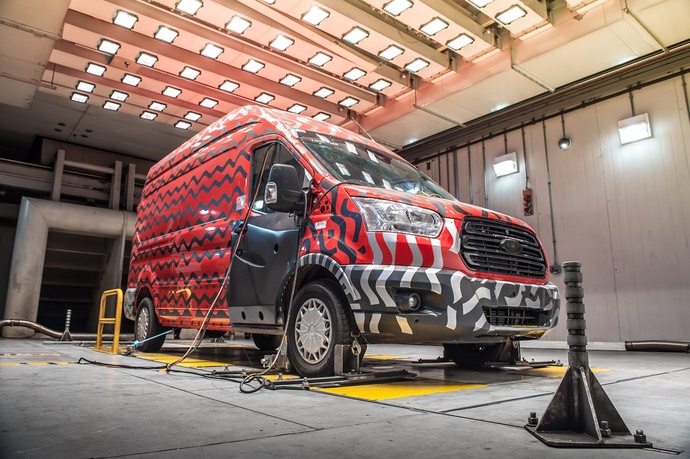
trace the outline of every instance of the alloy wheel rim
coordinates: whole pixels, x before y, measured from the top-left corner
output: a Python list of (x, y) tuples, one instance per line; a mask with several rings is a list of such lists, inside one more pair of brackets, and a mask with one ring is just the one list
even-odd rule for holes
[(137, 323), (137, 331), (136, 336), (137, 340), (142, 340), (146, 338), (147, 332), (149, 328), (150, 317), (149, 316), (149, 312), (147, 308), (142, 308), (139, 314), (139, 319)]

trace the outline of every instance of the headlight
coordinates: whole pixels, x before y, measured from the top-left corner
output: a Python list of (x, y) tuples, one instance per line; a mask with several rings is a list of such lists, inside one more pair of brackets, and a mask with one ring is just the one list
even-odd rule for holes
[(407, 233), (431, 237), (435, 237), (439, 235), (442, 228), (442, 220), (439, 213), (414, 206), (391, 201), (369, 198), (352, 198), (364, 217), (368, 231), (379, 231)]

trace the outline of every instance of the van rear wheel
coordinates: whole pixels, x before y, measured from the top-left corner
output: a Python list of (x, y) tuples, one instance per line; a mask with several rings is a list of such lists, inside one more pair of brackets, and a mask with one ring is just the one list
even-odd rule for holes
[(160, 350), (165, 340), (165, 335), (159, 336), (153, 339), (149, 339), (166, 331), (168, 329), (161, 325), (157, 318), (152, 300), (147, 297), (140, 302), (136, 318), (135, 329), (135, 340), (140, 342), (136, 349), (146, 352), (156, 352)]
[(334, 374), (335, 349), (336, 344), (348, 344), (350, 340), (351, 328), (351, 323), (347, 309), (347, 299), (337, 283), (325, 279), (321, 279), (307, 284), (298, 292), (291, 306), (288, 328), (288, 354), (290, 361), (297, 372), (301, 375), (307, 377), (329, 376)]

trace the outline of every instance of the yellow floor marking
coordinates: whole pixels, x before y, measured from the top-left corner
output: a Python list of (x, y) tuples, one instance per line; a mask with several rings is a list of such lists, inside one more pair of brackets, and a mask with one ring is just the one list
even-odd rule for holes
[[(562, 367), (556, 366), (549, 366), (541, 368), (533, 368), (522, 370), (515, 371), (514, 375), (515, 374), (530, 376), (550, 377), (553, 378), (559, 377), (563, 377), (568, 369), (567, 365)], [(611, 370), (608, 369), (592, 368), (592, 372), (595, 373), (607, 372)]]
[(399, 356), (380, 355), (374, 354), (365, 354), (364, 359), (388, 360), (401, 360), (406, 359), (409, 357)]
[(487, 386), (484, 384), (466, 384), (436, 381), (437, 380), (418, 380), (414, 381), (397, 382), (382, 384), (366, 384), (354, 386), (348, 386), (332, 388), (324, 388), (312, 387), (313, 390), (368, 400), (385, 400), (390, 399), (449, 392), (482, 388)]
[[(179, 366), (190, 368), (234, 366), (233, 364), (215, 361), (199, 359), (189, 357), (179, 364)], [(140, 353), (135, 356), (143, 359), (168, 364), (176, 361), (182, 356), (158, 353)]]
[(38, 366), (59, 365), (64, 365), (73, 364), (76, 362), (68, 362), (61, 361), (57, 362), (0, 362), (0, 367), (26, 366)]

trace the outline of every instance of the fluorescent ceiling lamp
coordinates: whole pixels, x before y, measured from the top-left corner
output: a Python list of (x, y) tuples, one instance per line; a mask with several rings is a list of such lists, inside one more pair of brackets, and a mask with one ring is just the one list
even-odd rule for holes
[(275, 37), (273, 41), (270, 42), (270, 46), (281, 51), (285, 51), (289, 47), (295, 43), (292, 39), (279, 34)]
[(339, 105), (341, 105), (348, 108), (360, 102), (359, 101), (359, 100), (355, 98), (351, 97), (348, 97), (339, 102)]
[(161, 103), (157, 102), (153, 101), (155, 102), (151, 102), (151, 103), (148, 108), (149, 108), (156, 111), (163, 111), (167, 106), (168, 105)]
[(290, 87), (292, 87), (303, 79), (295, 75), (291, 74), (288, 74), (280, 80), (280, 83)]
[(427, 35), (432, 36), (449, 26), (449, 23), (445, 21), (440, 18), (436, 17), (429, 22), (421, 26), (420, 30)]
[(198, 10), (202, 7), (203, 3), (199, 0), (179, 0), (176, 5), (176, 9), (191, 15), (195, 15)]
[(430, 64), (429, 62), (423, 59), (419, 58), (418, 58), (413, 61), (405, 66), (405, 69), (412, 73), (417, 72), (429, 66)]
[(198, 121), (202, 116), (201, 114), (194, 112), (190, 111), (185, 114), (184, 118), (188, 120), (194, 121)]
[(403, 12), (413, 6), (413, 2), (409, 0), (393, 0), (383, 6), (384, 11), (394, 16), (398, 16)]
[(110, 98), (115, 100), (122, 101), (126, 101), (129, 95), (128, 93), (115, 90), (113, 90), (110, 96)]
[(141, 113), (140, 117), (146, 120), (153, 120), (158, 116), (156, 113), (148, 112), (150, 111), (145, 111)]
[(121, 106), (121, 104), (110, 101), (106, 101), (103, 105), (102, 108), (113, 111), (118, 111)]
[(90, 74), (98, 76), (103, 76), (106, 70), (106, 67), (96, 64), (89, 62), (87, 66), (85, 71)]
[(357, 44), (362, 40), (370, 35), (369, 32), (359, 27), (355, 27), (341, 37), (343, 40), (348, 42), (352, 44)]
[(289, 108), (288, 107), (288, 111), (293, 113), (297, 114), (301, 113), (307, 109), (307, 107), (299, 104), (295, 104)]
[(331, 116), (325, 113), (321, 112), (320, 112), (313, 116), (313, 118), (320, 121), (324, 121), (330, 118)]
[(267, 93), (262, 93), (254, 99), (256, 101), (260, 103), (267, 104), (276, 98), (272, 95)]
[(332, 60), (332, 57), (322, 52), (317, 52), (313, 57), (309, 59), (309, 62), (315, 65), (320, 67), (324, 65), (331, 60)]
[(313, 95), (322, 98), (326, 98), (333, 94), (334, 90), (331, 89), (326, 87), (323, 87), (313, 93)]
[(262, 0), (264, 3), (272, 5), (275, 4), (275, 0)]
[(387, 60), (391, 60), (400, 55), (404, 53), (403, 49), (394, 45), (391, 45), (385, 49), (377, 54), (381, 57)]
[(327, 11), (319, 7), (314, 5), (302, 16), (302, 20), (311, 24), (317, 26), (324, 20), (329, 17), (330, 13)]
[(220, 89), (227, 92), (232, 92), (236, 90), (240, 85), (237, 83), (233, 82), (229, 80), (225, 80), (219, 87), (219, 89)]
[(391, 86), (392, 84), (391, 82), (384, 79), (380, 79), (373, 83), (373, 84), (369, 85), (369, 88), (376, 91), (381, 91)]
[(463, 33), (457, 37), (447, 42), (446, 46), (456, 51), (457, 51), (474, 42), (474, 38), (473, 38), (468, 35)]
[(496, 19), (502, 23), (506, 25), (510, 24), (515, 21), (527, 15), (527, 12), (523, 8), (518, 5), (514, 5), (506, 10), (496, 15)]
[(113, 19), (113, 23), (117, 25), (131, 30), (139, 18), (135, 15), (122, 10), (117, 10), (115, 17)]
[(362, 76), (366, 75), (366, 72), (360, 68), (354, 67), (343, 75), (344, 77), (354, 81), (362, 77)]
[(140, 52), (136, 59), (137, 64), (149, 67), (153, 67), (155, 63), (156, 63), (158, 59), (157, 56), (144, 52)]
[(133, 75), (129, 74), (125, 74), (121, 79), (122, 83), (127, 84), (133, 86), (138, 86), (142, 79), (140, 77)]
[(180, 89), (168, 86), (166, 86), (166, 87), (162, 92), (162, 94), (169, 97), (176, 98), (180, 95), (182, 91)]
[(253, 59), (249, 59), (246, 64), (242, 67), (243, 69), (244, 70), (255, 74), (265, 67), (265, 64), (262, 63)]
[(120, 47), (120, 44), (116, 42), (105, 39), (101, 39), (98, 46), (98, 50), (108, 54), (115, 55), (118, 51)]
[(517, 165), (516, 152), (511, 153), (496, 157), (494, 160), (493, 167), (495, 173), (497, 177), (503, 176), (518, 172), (518, 167)]
[(207, 97), (200, 102), (199, 103), (200, 106), (211, 109), (215, 107), (218, 103), (218, 101)]
[(160, 26), (156, 33), (154, 34), (154, 38), (168, 43), (172, 43), (179, 34), (179, 32), (175, 30), (165, 26)]
[(207, 43), (204, 48), (199, 53), (204, 56), (212, 59), (216, 59), (223, 53), (224, 49), (218, 46), (211, 43)]
[(489, 4), (493, 2), (495, 0), (469, 0), (469, 2), (478, 8), (482, 8)]
[(71, 100), (76, 102), (85, 104), (88, 100), (89, 97), (86, 95), (74, 92), (73, 92), (70, 98)]
[(200, 75), (201, 71), (198, 70), (187, 66), (185, 66), (179, 75), (185, 78), (192, 80), (194, 80)]
[(185, 121), (179, 120), (174, 125), (174, 127), (185, 130), (189, 129), (192, 125), (191, 123)]
[(96, 88), (95, 84), (79, 80), (75, 88), (79, 91), (91, 93)]
[(225, 27), (229, 30), (241, 34), (249, 27), (251, 26), (251, 22), (244, 18), (239, 16), (233, 16), (230, 20)]
[(643, 113), (645, 114), (638, 115), (622, 120), (618, 122), (618, 130), (621, 142), (622, 145), (629, 143), (648, 138), (652, 136), (650, 123), (648, 113)]

